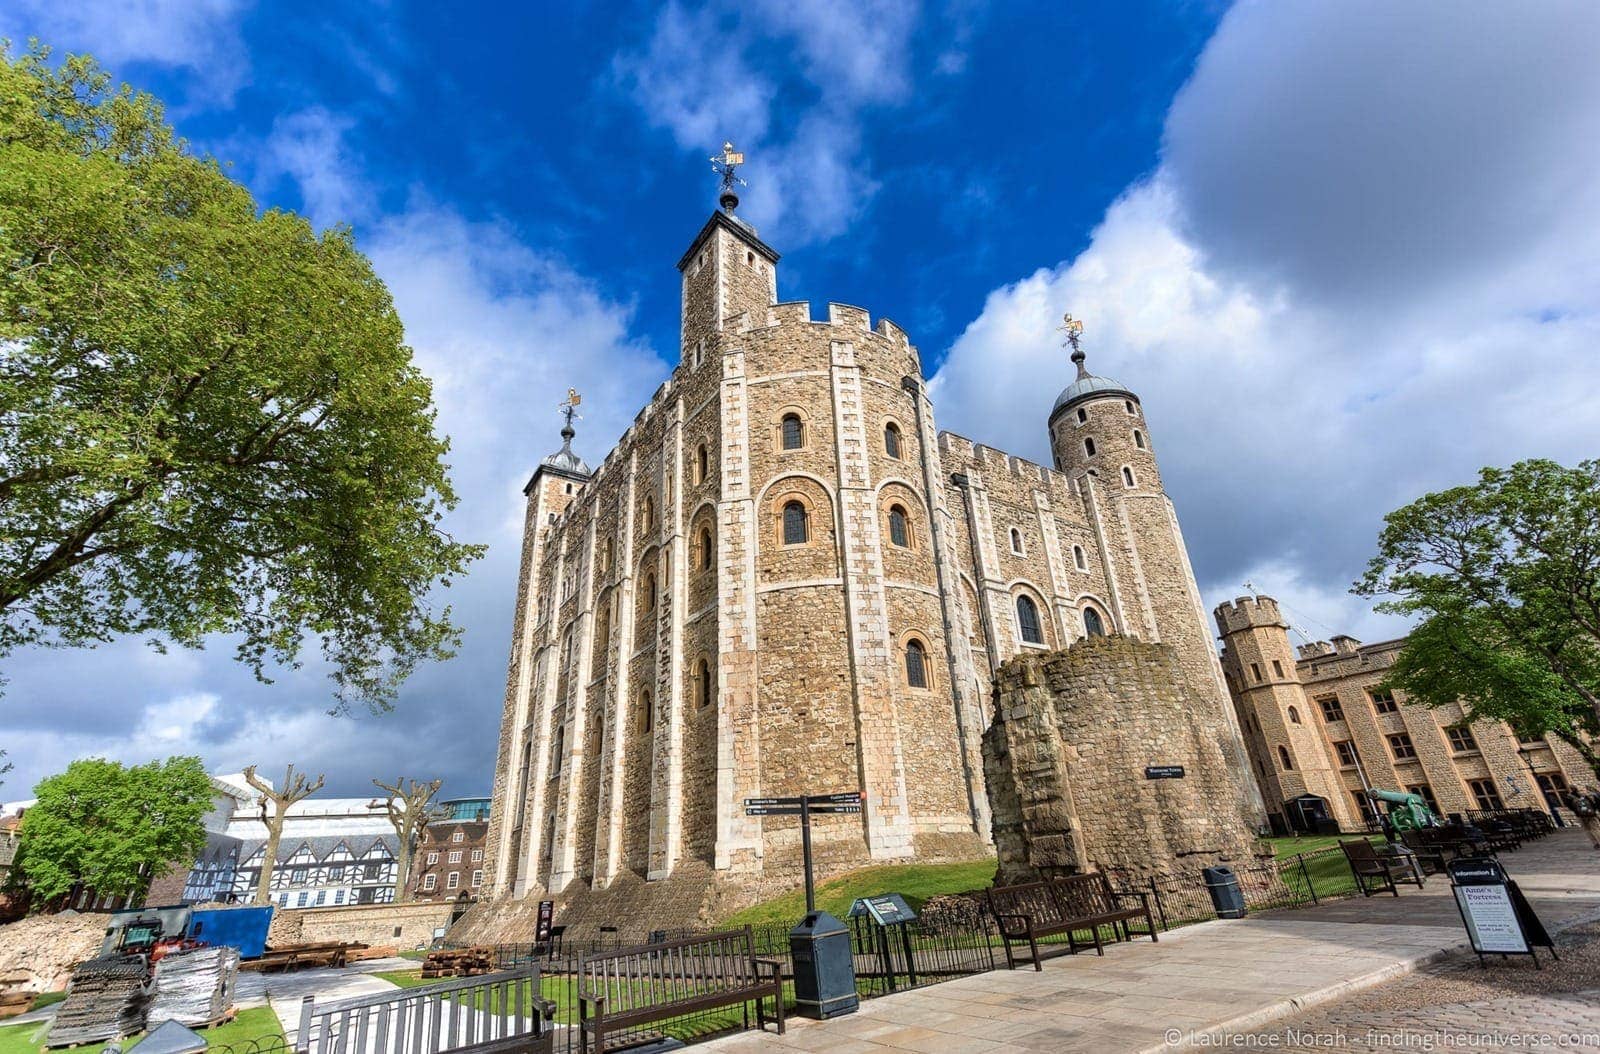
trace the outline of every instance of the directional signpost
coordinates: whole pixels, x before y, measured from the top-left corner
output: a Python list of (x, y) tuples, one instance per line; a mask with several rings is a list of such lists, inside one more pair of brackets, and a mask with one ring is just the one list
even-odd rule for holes
[(788, 797), (748, 798), (744, 800), (746, 816), (798, 815), (801, 819), (806, 908), (808, 913), (815, 912), (810, 822), (812, 814), (859, 814), (862, 810), (862, 794), (858, 791), (818, 795), (805, 795)]

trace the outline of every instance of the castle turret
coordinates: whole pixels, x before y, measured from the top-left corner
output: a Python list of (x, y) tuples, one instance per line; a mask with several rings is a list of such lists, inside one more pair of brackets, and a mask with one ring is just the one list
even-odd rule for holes
[(1256, 772), (1276, 828), (1314, 831), (1318, 816), (1339, 821), (1348, 830), (1360, 826), (1338, 776), (1331, 765), (1322, 732), (1297, 672), (1296, 659), (1277, 601), (1269, 596), (1244, 597), (1220, 605), (1214, 613), (1223, 643), (1223, 666), (1245, 735), (1249, 738)]
[[(1248, 813), (1264, 823), (1265, 809), (1249, 772), (1245, 744), (1218, 667), (1200, 595), (1174, 509), (1165, 492), (1140, 398), (1129, 388), (1112, 379), (1089, 373), (1079, 341), (1081, 326), (1068, 316), (1066, 328), (1077, 376), (1059, 395), (1048, 418), (1055, 466), (1070, 478), (1082, 499), (1103, 567), (1117, 632), (1174, 647), (1189, 678), (1214, 703), (1220, 746), (1235, 770)], [(1095, 631), (1086, 614), (1085, 632)]]

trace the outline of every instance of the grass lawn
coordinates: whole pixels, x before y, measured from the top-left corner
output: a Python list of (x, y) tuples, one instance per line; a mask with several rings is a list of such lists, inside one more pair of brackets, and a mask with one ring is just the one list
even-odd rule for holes
[(1290, 857), (1302, 853), (1307, 853), (1336, 848), (1341, 840), (1354, 840), (1363, 836), (1374, 842), (1383, 841), (1382, 835), (1306, 835), (1304, 836), (1289, 836), (1269, 838), (1265, 840), (1272, 845), (1275, 856), (1279, 858)]
[[(213, 1046), (225, 1044), (241, 1045), (253, 1039), (281, 1033), (281, 1025), (273, 1011), (265, 1006), (239, 1011), (235, 1021), (199, 1032)], [(39, 1054), (49, 1027), (49, 1022), (0, 1027), (0, 1054)], [(104, 1042), (75, 1048), (71, 1054), (98, 1054), (104, 1049)]]
[[(946, 864), (883, 865), (849, 872), (819, 884), (816, 891), (817, 906), (843, 919), (857, 898), (893, 892), (902, 894), (913, 909), (919, 910), (926, 900), (934, 895), (959, 893), (985, 888), (992, 884), (997, 864), (992, 857), (977, 860)], [(797, 923), (804, 914), (804, 892), (801, 888), (741, 910), (723, 921), (730, 926)]]

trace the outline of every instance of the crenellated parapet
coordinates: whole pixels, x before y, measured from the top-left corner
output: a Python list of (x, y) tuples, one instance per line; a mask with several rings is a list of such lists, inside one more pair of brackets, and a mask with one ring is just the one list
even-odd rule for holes
[(1230, 602), (1226, 600), (1215, 609), (1217, 624), (1223, 636), (1256, 628), (1271, 627), (1287, 630), (1288, 626), (1282, 615), (1277, 601), (1269, 596), (1241, 596)]

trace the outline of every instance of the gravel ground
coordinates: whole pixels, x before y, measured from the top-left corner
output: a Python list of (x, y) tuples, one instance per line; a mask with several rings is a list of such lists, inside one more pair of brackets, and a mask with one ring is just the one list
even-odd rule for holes
[(1470, 951), (1455, 953), (1397, 981), (1312, 1010), (1259, 1031), (1226, 1037), (1227, 1047), (1443, 1050), (1447, 1049), (1563, 1048), (1600, 1050), (1600, 920), (1571, 928), (1556, 936), (1559, 963), (1541, 949), (1539, 970), (1528, 957), (1488, 958), (1485, 970)]

